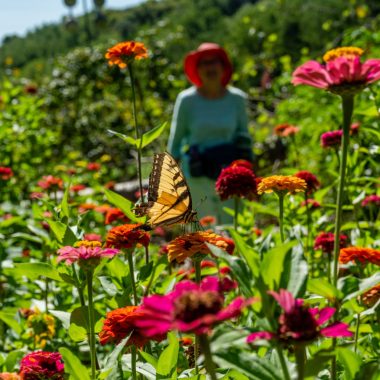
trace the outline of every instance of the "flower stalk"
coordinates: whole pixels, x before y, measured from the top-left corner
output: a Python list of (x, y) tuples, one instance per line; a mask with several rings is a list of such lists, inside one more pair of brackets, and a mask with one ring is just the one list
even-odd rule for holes
[(205, 366), (207, 372), (212, 380), (217, 380), (217, 378), (215, 370), (215, 365), (212, 359), (212, 357), (209, 340), (206, 334), (200, 334), (199, 336), (199, 340), (201, 347), (202, 352), (204, 356)]
[(295, 355), (297, 367), (298, 376), (298, 380), (303, 380), (304, 378), (305, 372), (305, 368), (306, 354), (305, 347), (304, 345), (300, 345), (295, 347)]
[(137, 305), (138, 301), (137, 294), (135, 279), (134, 272), (134, 267), (133, 260), (132, 251), (128, 251), (126, 254), (129, 266), (130, 275), (131, 281), (132, 290), (134, 299), (133, 305)]
[(340, 245), (340, 236), (342, 217), (342, 213), (344, 194), (345, 177), (346, 173), (348, 146), (349, 146), (350, 128), (354, 105), (354, 95), (342, 95), (343, 119), (343, 124), (342, 149), (340, 164), (339, 182), (337, 198), (337, 203), (335, 221), (335, 228), (334, 232), (335, 236), (334, 243), (333, 270), (333, 285), (336, 286), (338, 278), (338, 264)]
[(90, 347), (91, 369), (91, 380), (96, 380), (96, 349), (95, 326), (94, 308), (93, 303), (93, 271), (89, 270), (86, 274), (87, 283), (88, 297), (88, 311), (89, 329)]
[(140, 135), (140, 131), (138, 126), (136, 106), (135, 82), (134, 75), (133, 66), (132, 62), (127, 65), (131, 81), (132, 98), (133, 108), (133, 113), (135, 128), (135, 137), (138, 144), (137, 149), (137, 156), (138, 176), (139, 182), (140, 198), (143, 202), (143, 197), (142, 174), (141, 154), (142, 146), (142, 139)]
[(279, 200), (279, 222), (280, 226), (281, 242), (283, 243), (285, 240), (283, 227), (283, 223), (284, 205), (284, 195), (280, 193), (277, 193)]
[(237, 231), (238, 225), (239, 206), (239, 200), (240, 200), (236, 195), (234, 198), (234, 230)]

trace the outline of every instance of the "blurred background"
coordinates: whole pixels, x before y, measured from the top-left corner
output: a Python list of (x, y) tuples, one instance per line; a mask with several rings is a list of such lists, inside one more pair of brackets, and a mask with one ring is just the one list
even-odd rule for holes
[[(309, 170), (324, 163), (315, 161), (310, 145), (319, 146), (319, 131), (339, 128), (340, 121), (334, 111), (337, 100), (329, 95), (303, 88), (294, 88), (290, 83), (291, 73), (296, 66), (307, 59), (319, 59), (326, 50), (341, 45), (357, 45), (373, 57), (380, 58), (380, 2), (375, 0), (125, 0), (3, 0), (0, 6), (0, 162), (19, 172), (20, 188), (27, 189), (29, 184), (42, 176), (70, 166), (79, 160), (102, 162), (105, 180), (127, 180), (135, 176), (133, 153), (122, 141), (107, 133), (108, 129), (132, 134), (132, 120), (129, 79), (125, 72), (107, 65), (104, 55), (107, 49), (117, 42), (133, 39), (143, 42), (149, 50), (149, 59), (137, 63), (136, 68), (139, 121), (145, 131), (171, 119), (173, 103), (178, 92), (188, 86), (182, 67), (184, 55), (204, 41), (218, 42), (230, 52), (235, 69), (232, 83), (249, 94), (251, 130), (255, 142), (256, 168), (259, 173), (280, 167), (290, 143), (273, 136), (273, 126), (285, 122), (299, 125), (303, 131), (298, 137), (299, 154), (309, 161)], [(372, 123), (368, 118), (378, 115), (376, 86), (362, 95), (372, 100), (358, 107), (357, 121)], [(167, 132), (152, 148), (156, 151), (164, 151), (166, 144)], [(153, 152), (143, 152), (148, 157)]]

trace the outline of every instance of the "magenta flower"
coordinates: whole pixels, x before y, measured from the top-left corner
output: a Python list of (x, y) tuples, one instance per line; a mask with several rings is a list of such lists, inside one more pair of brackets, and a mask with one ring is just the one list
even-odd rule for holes
[(240, 315), (242, 309), (253, 302), (253, 300), (246, 300), (241, 297), (237, 297), (226, 307), (224, 307), (224, 298), (221, 290), (219, 280), (215, 277), (206, 277), (199, 285), (191, 281), (183, 281), (178, 283), (175, 287), (173, 291), (166, 295), (154, 295), (144, 298), (142, 306), (142, 310), (144, 314), (136, 323), (138, 327), (143, 328), (143, 333), (149, 337), (166, 333), (170, 330), (176, 330), (188, 333), (192, 332), (198, 335), (207, 333), (216, 325), (228, 319), (234, 318)]
[(24, 356), (20, 365), (20, 375), (21, 379), (26, 380), (64, 380), (65, 377), (64, 372), (64, 365), (61, 354), (57, 352), (51, 352), (37, 351)]
[(78, 261), (78, 264), (82, 267), (96, 267), (100, 262), (100, 258), (112, 257), (119, 253), (119, 249), (103, 248), (101, 247), (101, 243), (97, 241), (85, 241), (76, 242), (76, 247), (68, 246), (63, 247), (58, 250), (59, 256), (57, 259), (57, 262), (64, 261), (68, 264), (72, 264)]
[[(328, 232), (322, 232), (315, 238), (314, 245), (314, 249), (317, 250), (319, 249), (323, 251), (323, 253), (329, 254), (329, 255), (333, 253), (334, 247), (334, 241), (335, 237), (334, 233)], [(347, 241), (348, 237), (346, 235), (340, 234), (340, 248), (343, 248), (347, 246)]]
[(326, 132), (321, 135), (321, 145), (323, 148), (338, 147), (342, 144), (341, 143), (343, 132), (342, 130), (336, 130), (332, 131)]
[(276, 333), (270, 332), (255, 332), (247, 337), (247, 342), (250, 343), (258, 339), (271, 339), (275, 338), (281, 341), (294, 343), (303, 342), (310, 342), (322, 336), (334, 338), (343, 337), (350, 337), (354, 334), (348, 330), (348, 325), (341, 322), (335, 322), (325, 327), (321, 327), (334, 315), (336, 308), (326, 307), (322, 309), (315, 308), (311, 308), (304, 304), (304, 299), (295, 299), (291, 293), (284, 289), (280, 289), (279, 294), (273, 291), (267, 292), (273, 296), (282, 308), (283, 312), (278, 319), (278, 328)]
[(361, 204), (364, 207), (370, 207), (372, 206), (376, 208), (376, 207), (380, 207), (380, 196), (376, 195), (370, 195), (366, 197), (365, 197)]
[(361, 64), (360, 57), (363, 53), (362, 49), (354, 47), (341, 47), (330, 51), (325, 54), (323, 58), (326, 63), (323, 65), (316, 61), (308, 61), (296, 69), (293, 74), (292, 84), (297, 85), (302, 84), (331, 91), (332, 93), (342, 94), (348, 91), (354, 93), (362, 90), (367, 85), (380, 79), (380, 59), (371, 59)]

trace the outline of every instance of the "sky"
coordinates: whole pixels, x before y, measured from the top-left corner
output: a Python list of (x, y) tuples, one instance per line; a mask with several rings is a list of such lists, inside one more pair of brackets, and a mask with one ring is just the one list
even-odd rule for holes
[[(22, 35), (31, 30), (44, 24), (58, 22), (65, 16), (69, 14), (69, 10), (64, 4), (64, 0), (0, 0), (0, 42), (7, 35), (13, 34)], [(105, 5), (107, 8), (120, 9), (126, 8), (141, 2), (143, 0), (105, 0)], [(83, 1), (87, 1), (87, 5), (88, 9), (92, 9), (93, 4), (93, 0), (77, 0), (76, 6), (72, 8), (74, 16), (79, 15), (83, 13)]]

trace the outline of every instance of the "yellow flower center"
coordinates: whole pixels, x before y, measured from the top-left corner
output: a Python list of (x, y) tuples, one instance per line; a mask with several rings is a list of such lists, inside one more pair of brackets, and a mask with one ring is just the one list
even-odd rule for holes
[(101, 247), (102, 243), (98, 241), (94, 241), (82, 240), (83, 241), (79, 241), (74, 244), (75, 247), (82, 247), (82, 246), (90, 248), (99, 247)]
[(342, 47), (330, 50), (324, 54), (323, 59), (326, 63), (337, 58), (341, 57), (352, 58), (359, 57), (364, 53), (363, 49), (356, 47)]

